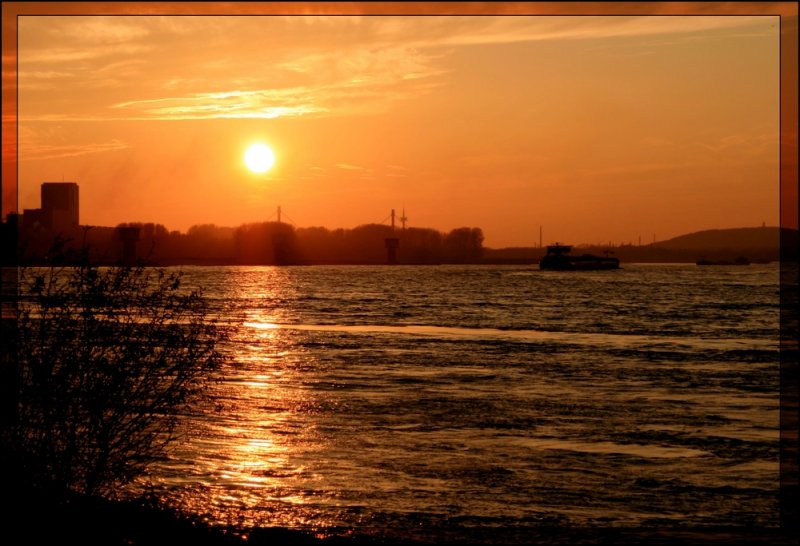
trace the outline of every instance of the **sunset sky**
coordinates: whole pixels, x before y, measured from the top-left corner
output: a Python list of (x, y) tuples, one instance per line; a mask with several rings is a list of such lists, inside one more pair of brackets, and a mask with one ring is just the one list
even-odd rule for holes
[[(40, 184), (45, 181), (77, 181), (81, 190), (81, 224), (112, 225), (128, 221), (158, 222), (181, 232), (203, 222), (226, 226), (273, 219), (278, 205), (296, 226), (350, 227), (384, 221), (392, 208), (406, 210), (410, 226), (448, 230), (463, 226), (482, 227), (488, 247), (531, 246), (539, 243), (539, 226), (543, 226), (544, 242), (593, 243), (649, 242), (703, 229), (779, 224), (780, 24), (779, 16), (375, 16), (130, 16), (18, 16), (18, 208), (38, 208)], [(243, 159), (248, 145), (258, 142), (274, 150), (275, 165), (262, 175), (248, 170)]]

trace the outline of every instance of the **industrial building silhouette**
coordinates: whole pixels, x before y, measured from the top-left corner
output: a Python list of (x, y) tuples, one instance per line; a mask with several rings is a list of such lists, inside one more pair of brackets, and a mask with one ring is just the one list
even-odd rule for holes
[(22, 226), (25, 231), (43, 229), (54, 234), (71, 232), (79, 227), (79, 188), (76, 182), (44, 182), (41, 186), (41, 209), (24, 209), (22, 216)]
[(13, 256), (4, 256), (3, 263), (42, 263), (73, 262), (89, 260), (99, 263), (134, 265), (137, 261), (135, 244), (138, 238), (138, 228), (115, 228), (95, 226), (81, 226), (80, 221), (80, 198), (79, 187), (76, 182), (43, 182), (40, 189), (40, 208), (24, 209), (21, 214), (10, 213), (3, 225), (3, 241), (16, 250)]

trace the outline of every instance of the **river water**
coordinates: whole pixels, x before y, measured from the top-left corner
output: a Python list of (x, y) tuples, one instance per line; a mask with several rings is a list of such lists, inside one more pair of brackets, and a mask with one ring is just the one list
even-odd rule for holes
[(778, 525), (779, 284), (777, 264), (725, 267), (626, 264), (622, 270), (595, 272), (545, 272), (522, 266), (270, 267), (183, 267), (186, 285), (202, 287), (214, 310), (233, 332), (221, 349), (229, 358), (207, 404), (185, 419), (185, 436), (147, 477), (161, 500), (219, 523), (289, 527), (325, 534), (357, 533), (421, 539), (464, 538), (488, 533), (508, 539), (530, 527), (545, 524), (603, 526), (692, 525)]

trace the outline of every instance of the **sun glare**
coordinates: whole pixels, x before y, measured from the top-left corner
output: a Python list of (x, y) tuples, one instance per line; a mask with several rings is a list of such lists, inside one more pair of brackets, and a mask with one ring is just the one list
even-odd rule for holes
[(249, 170), (255, 173), (263, 173), (269, 170), (273, 165), (275, 161), (275, 157), (273, 152), (268, 146), (258, 143), (250, 146), (247, 150), (244, 157), (245, 163)]

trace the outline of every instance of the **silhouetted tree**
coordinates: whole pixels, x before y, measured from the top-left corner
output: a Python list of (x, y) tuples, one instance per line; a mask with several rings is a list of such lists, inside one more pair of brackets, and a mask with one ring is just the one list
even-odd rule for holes
[(234, 259), (234, 228), (220, 227), (212, 224), (192, 225), (184, 236), (173, 236), (173, 246), (172, 257), (187, 258), (191, 260), (197, 260), (211, 262), (221, 262), (225, 261), (232, 263)]
[(483, 248), (482, 246), (484, 238), (481, 228), (472, 228), (464, 227), (455, 229), (448, 233), (444, 241), (445, 255), (447, 260), (453, 263), (473, 263), (479, 261), (482, 255)]
[(402, 231), (400, 235), (401, 240), (403, 261), (405, 263), (425, 264), (432, 263), (440, 263), (442, 260), (442, 241), (443, 237), (441, 233), (435, 230), (428, 228), (409, 228)]
[(297, 239), (294, 228), (290, 224), (275, 222), (245, 224), (233, 230), (233, 242), (238, 263), (243, 264), (266, 265), (283, 265), (296, 263), (299, 258)]
[(346, 255), (351, 263), (385, 264), (387, 257), (385, 246), (385, 238), (396, 236), (396, 233), (388, 226), (380, 224), (364, 224), (356, 227), (345, 232), (344, 242)]
[(165, 256), (168, 250), (169, 232), (167, 228), (161, 224), (136, 222), (120, 223), (117, 227), (134, 227), (139, 228), (139, 233), (137, 245), (137, 255), (147, 262), (156, 262)]
[(306, 263), (334, 264), (347, 263), (348, 261), (346, 250), (344, 244), (345, 230), (339, 229), (331, 231), (323, 227), (309, 227), (297, 229), (297, 239), (302, 259)]
[(3, 453), (11, 456), (18, 485), (62, 494), (68, 491), (112, 497), (119, 486), (140, 475), (174, 438), (178, 416), (191, 405), (223, 358), (215, 347), (223, 332), (206, 315), (202, 294), (181, 288), (181, 275), (158, 269), (134, 268), (97, 268), (84, 266), (71, 268), (21, 269), (19, 276), (19, 299), (12, 333), (4, 315), (4, 336), (13, 334), (15, 355), (4, 350), (4, 366), (12, 366), (14, 404), (3, 406), (12, 414), (3, 416)]

